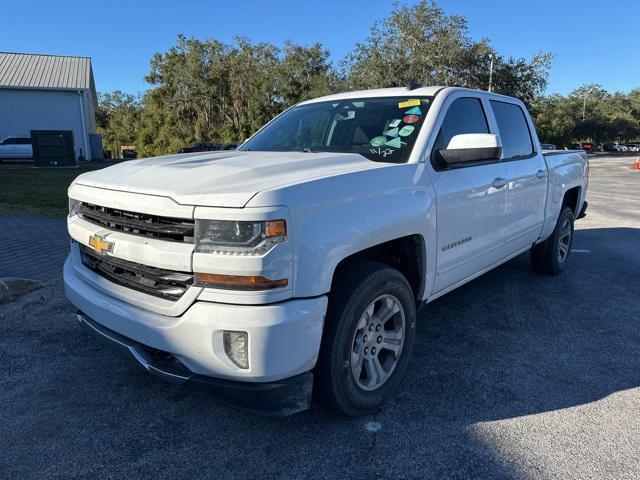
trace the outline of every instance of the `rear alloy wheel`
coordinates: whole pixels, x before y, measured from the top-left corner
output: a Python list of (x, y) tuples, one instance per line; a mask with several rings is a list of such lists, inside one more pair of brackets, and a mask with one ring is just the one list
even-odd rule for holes
[(564, 207), (559, 216), (555, 229), (549, 238), (531, 249), (531, 259), (535, 272), (552, 275), (556, 275), (562, 272), (566, 268), (567, 262), (571, 252), (574, 230), (574, 217), (573, 210), (569, 207)]
[(564, 220), (560, 233), (557, 252), (558, 258), (558, 263), (564, 263), (568, 256), (569, 256), (572, 238), (573, 230), (571, 219), (567, 216)]
[(315, 394), (325, 406), (343, 415), (356, 416), (366, 414), (378, 408), (391, 397), (398, 387), (409, 362), (415, 335), (416, 307), (413, 292), (406, 279), (398, 270), (380, 263), (368, 261), (351, 267), (336, 279), (330, 297), (316, 375)]

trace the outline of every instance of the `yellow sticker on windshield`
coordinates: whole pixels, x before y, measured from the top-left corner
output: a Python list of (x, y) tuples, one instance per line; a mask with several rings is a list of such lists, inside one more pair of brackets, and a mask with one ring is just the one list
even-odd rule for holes
[(420, 100), (418, 99), (411, 99), (406, 101), (398, 103), (398, 108), (402, 109), (405, 108), (409, 107), (418, 106), (420, 105)]

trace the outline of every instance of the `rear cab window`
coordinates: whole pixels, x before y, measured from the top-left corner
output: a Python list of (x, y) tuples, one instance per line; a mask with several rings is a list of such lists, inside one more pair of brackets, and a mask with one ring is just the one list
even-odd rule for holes
[(495, 100), (490, 100), (490, 102), (498, 127), (502, 144), (504, 160), (526, 158), (534, 154), (535, 152), (531, 135), (525, 114), (519, 105)]

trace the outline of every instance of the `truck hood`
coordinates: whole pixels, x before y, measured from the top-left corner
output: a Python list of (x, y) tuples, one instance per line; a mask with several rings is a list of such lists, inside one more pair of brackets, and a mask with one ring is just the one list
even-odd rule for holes
[(376, 168), (386, 164), (373, 162), (358, 154), (328, 153), (227, 151), (176, 155), (127, 161), (104, 169), (86, 173), (78, 177), (74, 183), (92, 187), (169, 197), (180, 204), (221, 207), (243, 207), (259, 192), (283, 186), (354, 171)]

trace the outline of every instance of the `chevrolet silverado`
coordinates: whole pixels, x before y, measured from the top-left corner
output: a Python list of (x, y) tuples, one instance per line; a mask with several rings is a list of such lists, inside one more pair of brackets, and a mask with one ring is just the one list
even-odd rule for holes
[(535, 271), (555, 276), (564, 270), (570, 257), (575, 219), (585, 215), (589, 163), (584, 151), (543, 151), (525, 105), (517, 99), (483, 91), (451, 87), (385, 88), (337, 94), (304, 102), (289, 108), (263, 127), (235, 151), (193, 153), (135, 160), (80, 175), (69, 188), (68, 230), (73, 242), (64, 270), (65, 293), (78, 310), (77, 319), (99, 337), (127, 351), (144, 369), (165, 379), (206, 389), (221, 401), (267, 415), (284, 415), (306, 409), (314, 399), (342, 415), (363, 415), (376, 409), (395, 393), (407, 368), (419, 322), (416, 309), (528, 250)]

